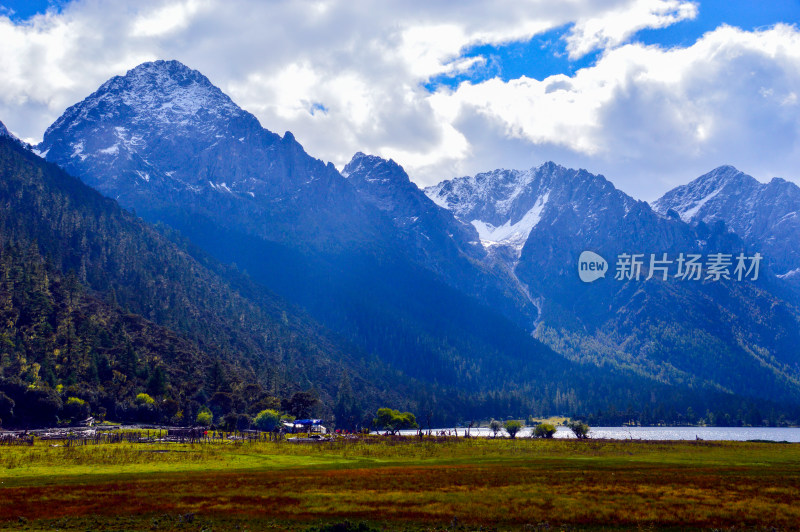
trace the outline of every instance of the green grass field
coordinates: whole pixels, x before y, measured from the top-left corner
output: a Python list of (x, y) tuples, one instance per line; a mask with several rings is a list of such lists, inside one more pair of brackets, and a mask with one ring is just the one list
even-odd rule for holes
[(0, 529), (25, 530), (354, 530), (383, 529), (432, 530), (525, 529), (705, 528), (798, 529), (800, 523), (800, 444), (676, 442), (454, 439), (445, 440), (391, 439), (373, 437), (368, 440), (318, 444), (269, 443), (145, 444), (125, 443), (52, 448), (49, 442), (38, 442), (33, 446), (0, 446)]

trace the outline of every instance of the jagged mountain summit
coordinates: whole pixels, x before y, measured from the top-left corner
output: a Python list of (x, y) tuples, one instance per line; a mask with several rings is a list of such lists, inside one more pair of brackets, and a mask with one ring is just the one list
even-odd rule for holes
[(243, 110), (200, 73), (176, 61), (157, 61), (143, 64), (108, 81), (86, 99), (70, 107), (45, 133), (38, 150), (50, 161), (55, 162), (90, 185), (147, 218), (171, 223), (220, 224), (276, 241), (291, 241), (301, 234), (305, 242), (324, 243), (379, 237), (381, 228), (369, 223), (361, 202), (333, 166), (308, 156), (288, 131), (283, 137), (264, 129), (253, 115)]
[(392, 160), (388, 161), (376, 156), (366, 155), (359, 151), (343, 169), (342, 174), (359, 192), (363, 198), (388, 215), (396, 227), (409, 237), (417, 239), (416, 246), (422, 254), (431, 248), (452, 247), (454, 253), (477, 260), (485, 259), (486, 253), (480, 244), (478, 234), (473, 228), (458, 221), (451, 212), (434, 204), (409, 178), (404, 169)]
[[(261, 129), (255, 117), (241, 110), (203, 75), (175, 61), (155, 61), (132, 69), (124, 76), (117, 76), (109, 80), (85, 100), (69, 108), (45, 133), (39, 149), (49, 160), (59, 160), (67, 171), (90, 165), (99, 172), (114, 173), (115, 181), (110, 183), (107, 176), (98, 176), (90, 185), (107, 189), (126, 180), (128, 186), (182, 185), (197, 188), (218, 187), (230, 190), (230, 185), (207, 179), (214, 176), (190, 174), (186, 165), (191, 166), (193, 154), (178, 148), (181, 137), (191, 137), (208, 145), (246, 139), (246, 134), (257, 135)], [(277, 141), (277, 137), (268, 137), (268, 143)], [(141, 157), (148, 152), (149, 158)]]
[[(618, 191), (606, 180), (592, 175), (584, 170), (572, 170), (549, 162), (526, 171), (500, 169), (493, 171), (446, 181), (425, 189), (425, 193), (436, 203), (452, 211), (460, 219), (473, 225), (480, 235), (481, 241), (487, 249), (498, 248), (506, 252), (515, 266), (532, 231), (541, 224), (546, 227), (565, 215), (564, 210), (568, 205), (574, 214), (594, 219), (600, 215), (621, 218), (631, 209), (635, 201)], [(608, 211), (609, 206), (615, 210)]]
[(653, 204), (653, 209), (662, 214), (673, 211), (685, 221), (692, 223), (703, 222), (708, 225), (721, 220), (753, 247), (759, 249), (778, 274), (789, 280), (800, 281), (800, 186), (780, 178), (774, 178), (768, 183), (763, 183), (731, 166), (721, 166), (687, 184), (676, 188), (668, 192)]
[(410, 180), (403, 168), (395, 162), (358, 152), (344, 168), (342, 174), (355, 186), (362, 198), (387, 214), (394, 224), (408, 254), (416, 262), (437, 273), (452, 286), (481, 299), (526, 329), (531, 329), (539, 314), (534, 303), (513, 275), (491, 258), (481, 244), (479, 234), (473, 226), (459, 221), (452, 212), (436, 204)]
[(21, 140), (7, 129), (5, 125), (0, 121), (0, 137), (4, 137), (9, 138), (13, 140), (22, 147), (26, 149), (32, 149), (29, 145)]

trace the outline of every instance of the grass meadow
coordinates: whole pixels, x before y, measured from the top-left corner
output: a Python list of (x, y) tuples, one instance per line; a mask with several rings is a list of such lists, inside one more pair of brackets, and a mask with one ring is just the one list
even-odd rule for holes
[(429, 530), (710, 529), (800, 529), (800, 444), (732, 442), (668, 442), (577, 440), (373, 438), (312, 444), (261, 442), (221, 442), (196, 444), (128, 443), (52, 447), (52, 442), (37, 441), (33, 446), (0, 446), (0, 529), (21, 530)]

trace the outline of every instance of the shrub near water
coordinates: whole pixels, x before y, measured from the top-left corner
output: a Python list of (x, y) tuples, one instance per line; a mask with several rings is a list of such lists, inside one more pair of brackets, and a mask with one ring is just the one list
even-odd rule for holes
[(506, 431), (513, 440), (515, 438), (517, 433), (521, 430), (522, 426), (521, 422), (514, 420), (509, 420), (503, 425)]
[(578, 439), (588, 439), (590, 428), (587, 424), (580, 421), (572, 421), (567, 425)]
[(414, 414), (410, 412), (400, 412), (396, 410), (388, 408), (379, 408), (377, 411), (377, 416), (373, 421), (373, 425), (379, 430), (385, 430), (390, 432), (394, 435), (400, 430), (417, 428), (418, 426)]
[(533, 433), (534, 437), (541, 438), (552, 438), (555, 433), (557, 429), (553, 424), (547, 423), (539, 423), (535, 428)]

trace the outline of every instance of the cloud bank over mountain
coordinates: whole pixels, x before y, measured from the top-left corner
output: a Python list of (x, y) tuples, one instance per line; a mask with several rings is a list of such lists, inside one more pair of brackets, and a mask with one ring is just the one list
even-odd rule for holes
[[(651, 200), (693, 175), (724, 163), (747, 169), (762, 181), (775, 175), (793, 178), (800, 159), (800, 104), (796, 88), (800, 79), (800, 32), (795, 26), (780, 24), (750, 31), (722, 25), (686, 46), (637, 42), (638, 32), (687, 23), (704, 10), (703, 3), (670, 0), (462, 3), (455, 9), (446, 2), (269, 2), (204, 0), (121, 2), (79, 0), (23, 21), (0, 13), (0, 70), (0, 115), (10, 130), (22, 138), (38, 141), (49, 123), (106, 79), (147, 60), (176, 58), (202, 72), (272, 131), (290, 130), (310, 152), (342, 168), (357, 150), (398, 160), (420, 186), (501, 166), (527, 168), (549, 159), (607, 174), (621, 188), (636, 197)], [(496, 59), (486, 54), (467, 54), (472, 47), (488, 45), (497, 49), (560, 29), (567, 56), (573, 61), (597, 55), (585, 68), (540, 79), (471, 76)], [(430, 79), (458, 74), (466, 78), (461, 84), (430, 86)]]

